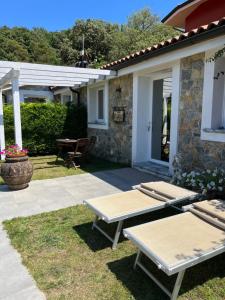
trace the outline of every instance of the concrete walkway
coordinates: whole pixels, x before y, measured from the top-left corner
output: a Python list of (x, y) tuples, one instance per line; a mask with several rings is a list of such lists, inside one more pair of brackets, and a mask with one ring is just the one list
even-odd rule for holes
[(143, 182), (151, 181), (160, 179), (145, 173), (140, 172), (136, 170), (128, 168), (114, 170), (66, 177), (61, 178), (37, 181), (33, 181), (28, 189), (20, 191), (8, 191), (7, 186), (0, 186), (0, 300), (40, 300), (45, 299), (44, 295), (37, 287), (35, 282), (26, 268), (22, 265), (21, 258), (17, 251), (12, 247), (6, 233), (3, 229), (1, 222), (7, 219), (11, 219), (15, 217), (27, 216), (56, 210), (74, 205), (81, 204), (84, 199), (89, 199), (95, 197), (107, 195), (122, 191), (130, 190), (131, 186)]

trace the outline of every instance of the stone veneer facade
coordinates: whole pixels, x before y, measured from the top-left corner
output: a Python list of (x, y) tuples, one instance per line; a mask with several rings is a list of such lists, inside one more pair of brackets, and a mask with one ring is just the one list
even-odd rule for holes
[[(97, 156), (111, 161), (129, 164), (131, 163), (132, 141), (132, 109), (133, 87), (133, 76), (131, 75), (121, 77), (109, 80), (109, 126), (107, 130), (100, 129), (96, 129), (88, 128), (88, 136), (97, 136), (97, 140), (95, 148), (93, 154)], [(120, 123), (114, 122), (113, 117), (113, 107), (125, 107), (125, 121)], [(82, 101), (86, 98), (84, 90), (82, 92)], [(122, 91), (118, 91), (119, 88)]]
[(181, 62), (181, 84), (179, 118), (179, 128), (178, 151), (181, 155), (182, 159), (181, 163), (183, 167), (189, 170), (198, 168), (203, 169), (219, 167), (225, 168), (225, 147), (224, 143), (218, 142), (203, 141), (200, 136), (201, 132), (202, 105), (203, 95), (204, 65), (205, 57), (204, 53), (185, 58)]

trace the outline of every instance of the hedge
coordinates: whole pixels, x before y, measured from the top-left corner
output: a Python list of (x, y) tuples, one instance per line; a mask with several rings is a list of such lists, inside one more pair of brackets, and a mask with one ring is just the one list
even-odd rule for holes
[[(37, 104), (31, 103), (29, 104), (21, 104), (21, 117), (22, 125), (23, 147), (28, 148), (31, 155), (44, 154), (52, 154), (56, 153), (56, 138), (73, 138), (86, 137), (87, 133), (87, 115), (85, 106), (66, 105), (45, 103), (47, 104)], [(7, 145), (14, 144), (14, 132), (13, 109), (13, 105), (4, 105), (4, 118), (6, 142)]]

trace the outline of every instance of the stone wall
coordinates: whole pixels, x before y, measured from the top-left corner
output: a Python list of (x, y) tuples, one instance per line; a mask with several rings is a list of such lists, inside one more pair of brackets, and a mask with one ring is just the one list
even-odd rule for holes
[[(91, 135), (97, 136), (97, 141), (96, 146), (94, 150), (94, 155), (112, 161), (130, 164), (131, 162), (132, 136), (132, 108), (133, 86), (133, 75), (128, 75), (118, 78), (109, 80), (109, 126), (108, 130), (94, 129), (88, 129), (88, 136), (93, 136)], [(123, 105), (125, 108), (125, 121), (121, 123), (117, 123), (113, 121), (113, 108), (118, 106), (122, 107)]]
[(180, 111), (179, 118), (180, 118), (179, 129), (178, 152), (182, 155), (182, 164), (184, 168), (189, 169), (197, 168), (202, 169), (220, 167), (225, 168), (225, 143), (205, 141), (200, 139), (201, 129), (202, 105), (203, 93), (204, 65), (204, 53), (200, 54), (183, 59), (181, 63), (181, 84)]

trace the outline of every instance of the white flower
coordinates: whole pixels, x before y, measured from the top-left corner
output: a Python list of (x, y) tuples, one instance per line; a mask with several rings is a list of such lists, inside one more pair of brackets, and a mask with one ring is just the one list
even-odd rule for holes
[(207, 190), (205, 188), (202, 192), (203, 195), (206, 195), (207, 194)]
[(219, 183), (222, 183), (223, 181), (223, 179), (221, 179), (220, 178)]
[(187, 173), (183, 173), (182, 176), (185, 177), (187, 176)]
[(223, 187), (219, 186), (218, 189), (221, 193), (223, 191)]
[(210, 174), (212, 172), (208, 169), (207, 168), (207, 173)]
[(213, 188), (215, 186), (215, 182), (213, 181), (211, 181), (210, 184)]

